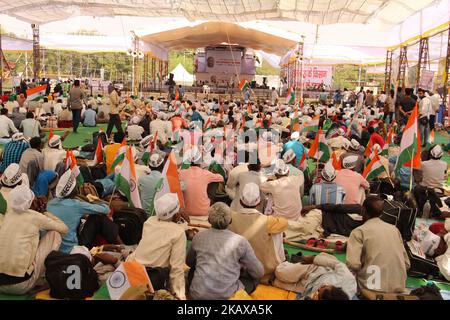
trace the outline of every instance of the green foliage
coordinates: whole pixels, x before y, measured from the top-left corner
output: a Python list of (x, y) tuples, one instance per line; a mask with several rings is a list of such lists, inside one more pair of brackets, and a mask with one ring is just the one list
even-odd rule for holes
[[(56, 50), (43, 50), (41, 57), (41, 65), (45, 67), (45, 77), (56, 78), (59, 76), (63, 78), (90, 78), (100, 78), (101, 73), (101, 69), (104, 69), (104, 80), (122, 80), (126, 81), (131, 78), (132, 66), (132, 58), (124, 53), (114, 52), (83, 53), (74, 51)], [(28, 53), (26, 57), (25, 53), (6, 52), (5, 54), (7, 61), (13, 61), (17, 63), (13, 73), (17, 74), (22, 72), (25, 73), (25, 59), (27, 57), (28, 69), (28, 76), (32, 78), (32, 54)], [(43, 71), (40, 76), (44, 76)]]
[[(333, 88), (338, 89), (338, 88), (343, 89), (343, 88), (354, 89), (358, 86), (359, 70), (360, 66), (358, 65), (344, 64), (333, 66)], [(361, 84), (362, 86), (366, 77), (366, 72), (364, 66), (361, 69)]]
[(256, 68), (256, 74), (259, 75), (279, 75), (280, 73), (280, 68), (276, 68), (271, 66), (270, 63), (263, 59), (262, 66), (258, 68)]
[(192, 74), (194, 71), (194, 56), (195, 50), (191, 49), (187, 49), (185, 50), (176, 50), (170, 51), (169, 56), (169, 72), (171, 72), (180, 62), (186, 70), (188, 72)]

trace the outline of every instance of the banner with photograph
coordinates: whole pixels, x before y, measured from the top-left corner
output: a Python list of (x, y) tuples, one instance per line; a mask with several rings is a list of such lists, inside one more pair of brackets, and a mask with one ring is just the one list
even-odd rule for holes
[(419, 85), (419, 87), (426, 90), (433, 90), (434, 74), (436, 74), (432, 71), (428, 70), (422, 70)]
[(227, 50), (206, 50), (206, 72), (213, 74), (231, 74), (229, 75), (240, 73), (241, 69), (242, 52), (234, 50), (233, 51)]

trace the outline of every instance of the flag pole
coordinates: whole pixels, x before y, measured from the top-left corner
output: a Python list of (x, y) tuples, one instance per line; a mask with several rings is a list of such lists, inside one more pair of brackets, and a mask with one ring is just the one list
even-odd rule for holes
[(410, 167), (411, 165), (410, 169), (411, 167), (410, 174), (410, 184), (409, 189), (410, 193), (412, 190), (413, 174), (413, 161), (414, 153), (414, 149), (413, 147), (413, 152), (411, 154), (411, 160)]
[(113, 196), (116, 190), (116, 184), (113, 189), (113, 193), (112, 191), (110, 199), (108, 206), (111, 207), (111, 203), (112, 203)]

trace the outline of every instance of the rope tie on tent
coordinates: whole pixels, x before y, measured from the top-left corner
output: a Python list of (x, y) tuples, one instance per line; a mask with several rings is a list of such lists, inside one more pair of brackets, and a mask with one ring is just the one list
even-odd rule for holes
[[(237, 71), (237, 67), (236, 66), (233, 52), (230, 40), (229, 35), (227, 28), (225, 28), (226, 36), (227, 34), (227, 39), (230, 51), (232, 57), (233, 63), (235, 69), (235, 73), (237, 77), (238, 81), (238, 86), (240, 83), (240, 72)], [(250, 88), (250, 90), (254, 97), (256, 97), (255, 93)], [(243, 96), (243, 92), (241, 92), (242, 97)]]

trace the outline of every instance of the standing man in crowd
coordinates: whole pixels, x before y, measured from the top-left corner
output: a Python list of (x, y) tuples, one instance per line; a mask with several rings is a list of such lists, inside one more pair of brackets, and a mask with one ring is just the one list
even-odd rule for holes
[(79, 81), (78, 79), (74, 81), (74, 85), (70, 91), (68, 101), (68, 106), (71, 108), (72, 112), (73, 132), (76, 133), (81, 119), (81, 111), (83, 107), (83, 100), (85, 97), (83, 92), (80, 88), (80, 79)]
[(109, 94), (110, 105), (109, 120), (106, 132), (107, 137), (110, 137), (113, 127), (115, 126), (117, 130), (120, 134), (124, 134), (122, 127), (121, 120), (119, 114), (119, 110), (120, 98), (121, 94), (119, 86), (115, 85), (114, 84), (113, 91)]

